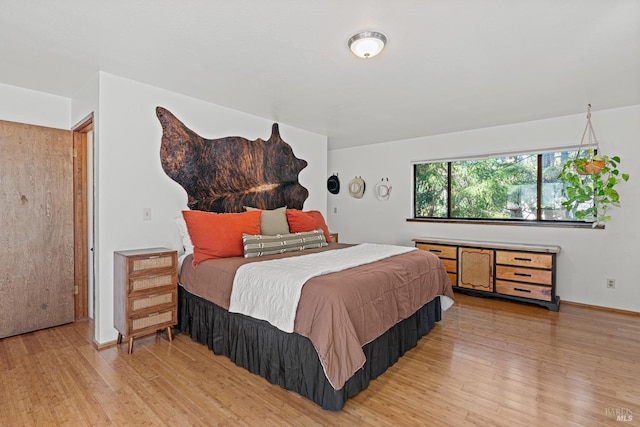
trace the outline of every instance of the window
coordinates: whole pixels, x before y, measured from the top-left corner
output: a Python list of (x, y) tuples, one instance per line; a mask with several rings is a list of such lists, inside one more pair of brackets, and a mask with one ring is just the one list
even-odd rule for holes
[(578, 221), (572, 212), (567, 212), (562, 205), (564, 198), (562, 194), (563, 184), (559, 181), (558, 176), (567, 160), (575, 155), (575, 151), (561, 151), (538, 154), (516, 154), (490, 158), (414, 164), (414, 218), (481, 220), (539, 221)]

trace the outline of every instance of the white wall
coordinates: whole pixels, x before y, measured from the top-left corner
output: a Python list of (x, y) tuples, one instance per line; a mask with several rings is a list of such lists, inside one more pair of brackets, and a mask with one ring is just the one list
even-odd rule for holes
[(70, 123), (71, 99), (36, 91), (21, 88), (0, 83), (0, 120), (10, 121), (35, 125), (63, 129), (70, 129)]
[(94, 129), (96, 129), (99, 116), (99, 85), (100, 73), (95, 73), (92, 77), (83, 84), (74, 95), (71, 100), (71, 125), (74, 126), (78, 125), (87, 118), (87, 116), (93, 113)]
[[(90, 113), (94, 112), (96, 179), (96, 234), (95, 238), (96, 274), (95, 341), (100, 344), (115, 340), (118, 332), (113, 328), (113, 252), (117, 250), (160, 246), (181, 249), (180, 239), (173, 221), (186, 206), (187, 197), (183, 188), (167, 177), (161, 167), (159, 151), (162, 133), (161, 126), (155, 115), (156, 106), (166, 107), (189, 127), (208, 139), (237, 135), (250, 139), (270, 138), (272, 121), (243, 113), (151, 86), (99, 71), (86, 82), (71, 99), (11, 86), (0, 84), (0, 120), (4, 120), (67, 129), (80, 122)], [(326, 214), (325, 175), (327, 160), (327, 137), (280, 123), (280, 136), (293, 147), (294, 155), (307, 161), (308, 165), (300, 174), (300, 183), (309, 190), (309, 197), (304, 204), (304, 209), (316, 209)], [(142, 221), (143, 208), (152, 208), (152, 221)]]
[[(272, 121), (243, 113), (127, 79), (101, 72), (99, 78), (99, 125), (96, 144), (97, 174), (97, 254), (98, 262), (95, 340), (99, 343), (115, 340), (117, 333), (113, 326), (113, 251), (150, 247), (180, 248), (180, 239), (173, 220), (186, 208), (187, 196), (183, 188), (164, 173), (160, 162), (161, 126), (155, 115), (156, 106), (165, 107), (194, 131), (206, 138), (216, 138), (239, 135), (252, 140), (258, 138), (268, 139), (271, 133)], [(309, 190), (310, 195), (304, 205), (304, 209), (316, 209), (326, 213), (326, 200), (324, 187), (327, 156), (327, 137), (280, 124), (280, 136), (292, 146), (295, 155), (308, 161), (308, 165), (300, 175), (300, 183)], [(152, 221), (143, 221), (143, 208), (152, 208)]]
[[(329, 151), (327, 174), (339, 173), (342, 189), (338, 195), (328, 194), (328, 221), (331, 231), (340, 233), (340, 242), (360, 242), (369, 241), (411, 246), (414, 237), (434, 237), (560, 245), (562, 250), (558, 258), (557, 278), (558, 282), (557, 293), (564, 300), (640, 312), (640, 286), (634, 265), (640, 250), (640, 224), (636, 215), (640, 208), (640, 106), (592, 112), (592, 122), (603, 153), (622, 156), (621, 170), (631, 174), (630, 182), (620, 185), (622, 208), (611, 210), (612, 219), (604, 230), (471, 224), (421, 223), (406, 222), (412, 215), (412, 161), (448, 158), (485, 153), (551, 148), (578, 144), (586, 122), (585, 114), (449, 134)], [(387, 176), (393, 185), (391, 200), (384, 202), (378, 201), (371, 191), (376, 182)], [(368, 186), (363, 199), (350, 198), (346, 187), (349, 180), (357, 175), (363, 176)], [(605, 278), (615, 278), (617, 288), (612, 290), (605, 287)]]

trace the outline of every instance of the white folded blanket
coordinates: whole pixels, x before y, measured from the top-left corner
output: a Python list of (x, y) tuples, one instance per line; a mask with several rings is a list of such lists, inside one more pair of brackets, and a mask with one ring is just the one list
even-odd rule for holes
[(370, 263), (386, 258), (415, 250), (415, 247), (406, 247), (366, 243), (341, 249), (286, 258), (251, 263), (241, 266), (235, 274), (231, 295), (229, 311), (243, 314), (266, 321), (283, 331), (291, 333), (294, 329), (295, 317), (302, 288), (307, 281), (314, 277), (343, 270)]

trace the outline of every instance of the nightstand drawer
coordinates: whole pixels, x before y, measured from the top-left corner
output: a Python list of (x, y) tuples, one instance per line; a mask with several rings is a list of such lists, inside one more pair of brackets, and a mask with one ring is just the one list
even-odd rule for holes
[(154, 307), (161, 306), (167, 304), (173, 304), (175, 301), (175, 292), (167, 292), (169, 293), (154, 294), (147, 296), (135, 298), (131, 298), (130, 302), (131, 304), (131, 310), (134, 311), (142, 310), (150, 307)]
[(496, 251), (496, 264), (501, 264), (519, 266), (551, 269), (553, 260), (553, 255), (547, 254), (520, 252)]
[(505, 266), (501, 265), (496, 265), (496, 279), (502, 279), (548, 285), (552, 285), (552, 272), (548, 270), (529, 269), (529, 268)]
[(532, 285), (507, 281), (497, 280), (496, 283), (496, 292), (503, 294), (528, 298), (547, 301), (552, 301), (552, 287), (550, 286)]
[(419, 249), (434, 253), (436, 255), (441, 258), (456, 259), (457, 257), (457, 248), (453, 246), (436, 245), (430, 244), (417, 243), (416, 246)]
[(164, 311), (150, 314), (144, 317), (136, 318), (131, 319), (131, 332), (134, 333), (141, 330), (154, 327), (159, 328), (165, 327), (174, 324), (174, 311), (171, 309)]
[(173, 286), (175, 282), (174, 275), (172, 271), (168, 272), (168, 273), (160, 275), (131, 278), (129, 288), (131, 293), (146, 290), (168, 286)]
[(159, 268), (174, 268), (174, 257), (170, 254), (166, 254), (164, 255), (156, 255), (143, 258), (132, 259), (131, 266), (133, 272), (144, 270), (147, 270)]

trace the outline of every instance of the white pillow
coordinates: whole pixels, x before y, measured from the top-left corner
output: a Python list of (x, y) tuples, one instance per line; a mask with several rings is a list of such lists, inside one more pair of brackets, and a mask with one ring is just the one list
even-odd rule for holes
[(192, 254), (194, 251), (194, 246), (191, 240), (186, 223), (183, 217), (181, 216), (174, 219), (174, 221), (177, 227), (181, 237), (183, 246), (186, 254)]

